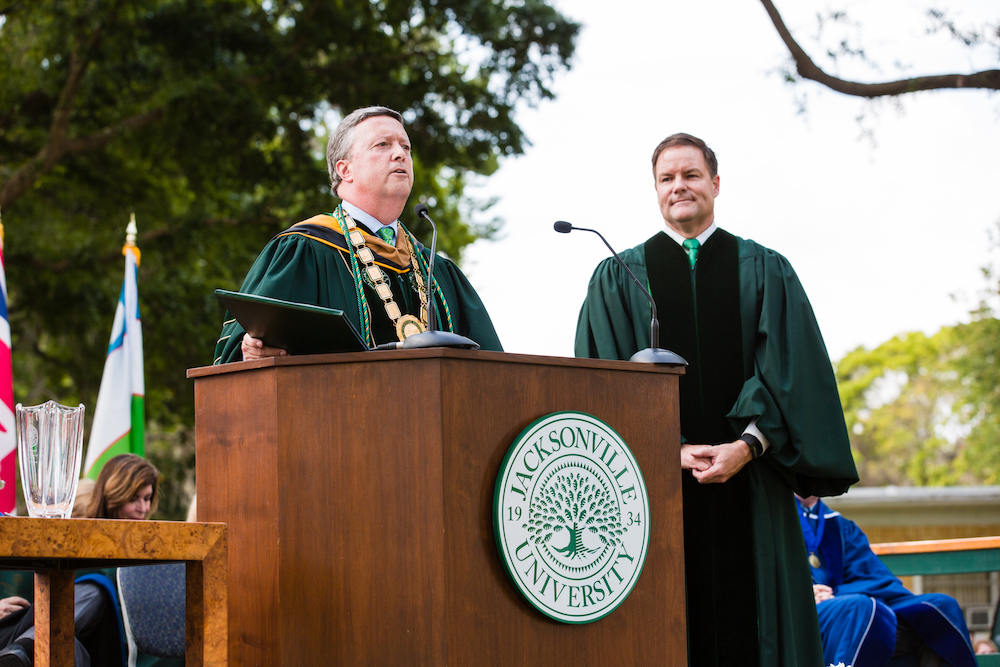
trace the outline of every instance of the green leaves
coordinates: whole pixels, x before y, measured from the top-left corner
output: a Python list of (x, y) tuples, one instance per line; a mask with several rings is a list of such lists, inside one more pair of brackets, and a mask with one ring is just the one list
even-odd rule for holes
[(1000, 431), (993, 417), (1000, 407), (995, 382), (995, 362), (988, 361), (1000, 342), (1000, 320), (983, 318), (969, 324), (943, 328), (931, 338), (919, 333), (903, 334), (870, 351), (860, 348), (846, 355), (837, 366), (837, 377), (853, 451), (863, 486), (906, 485), (995, 484), (1000, 478), (1000, 448), (995, 447)]

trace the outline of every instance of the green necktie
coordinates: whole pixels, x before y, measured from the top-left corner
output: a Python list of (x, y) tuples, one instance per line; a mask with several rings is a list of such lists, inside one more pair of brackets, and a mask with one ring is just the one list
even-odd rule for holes
[(701, 244), (695, 237), (691, 239), (685, 239), (682, 244), (688, 255), (691, 269), (695, 269), (699, 249)]
[(377, 232), (377, 235), (381, 237), (389, 246), (394, 246), (394, 239), (395, 233), (391, 226), (382, 226)]

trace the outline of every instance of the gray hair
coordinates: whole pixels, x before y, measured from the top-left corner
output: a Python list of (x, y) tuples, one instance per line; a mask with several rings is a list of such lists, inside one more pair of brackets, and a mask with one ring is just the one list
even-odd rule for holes
[(336, 162), (349, 158), (355, 139), (355, 128), (362, 122), (372, 117), (387, 116), (395, 119), (403, 125), (403, 117), (399, 112), (382, 106), (371, 106), (355, 110), (343, 119), (332, 135), (328, 143), (326, 154), (329, 174), (334, 196), (338, 196), (338, 188), (342, 180), (336, 170)]

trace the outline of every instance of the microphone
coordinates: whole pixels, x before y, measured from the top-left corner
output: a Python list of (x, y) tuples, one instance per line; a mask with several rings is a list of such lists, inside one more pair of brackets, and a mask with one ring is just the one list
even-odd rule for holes
[(571, 224), (565, 221), (556, 221), (553, 226), (556, 232), (562, 233), (567, 233), (571, 232), (574, 228)]
[(591, 232), (597, 235), (604, 243), (621, 267), (625, 270), (649, 301), (652, 315), (650, 325), (650, 335), (651, 347), (638, 351), (631, 357), (630, 361), (645, 363), (681, 365), (688, 365), (685, 359), (676, 353), (659, 347), (659, 324), (655, 302), (650, 294), (599, 231), (593, 229), (574, 227), (571, 223), (564, 221), (556, 221), (553, 226), (554, 231), (565, 234), (575, 230)]
[(434, 332), (436, 325), (436, 319), (435, 315), (436, 301), (434, 298), (433, 283), (433, 269), (435, 260), (436, 250), (437, 232), (436, 225), (429, 215), (428, 208), (424, 203), (418, 203), (414, 208), (415, 215), (419, 218), (424, 218), (432, 225), (432, 243), (430, 253), (430, 258), (428, 264), (428, 284), (426, 288), (428, 296), (428, 321), (427, 332)]
[[(436, 225), (429, 215), (428, 208), (424, 203), (417, 203), (414, 208), (414, 212), (418, 218), (422, 218), (428, 221), (432, 227), (432, 242), (430, 250), (430, 258), (428, 262), (428, 274), (426, 287), (428, 302), (427, 308), (428, 316), (427, 330), (423, 332), (409, 336), (397, 346), (402, 349), (410, 349), (434, 347), (451, 347), (477, 350), (481, 346), (471, 339), (452, 332), (436, 330), (436, 304), (433, 272), (436, 252), (437, 232)], [(414, 270), (418, 270), (416, 257), (413, 257)], [(414, 253), (419, 252), (418, 248), (413, 248)]]

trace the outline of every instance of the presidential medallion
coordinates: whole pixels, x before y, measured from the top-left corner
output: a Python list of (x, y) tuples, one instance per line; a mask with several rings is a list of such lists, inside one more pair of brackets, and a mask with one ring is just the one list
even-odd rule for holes
[(404, 341), (408, 337), (415, 334), (424, 332), (426, 329), (422, 322), (414, 316), (409, 314), (405, 314), (398, 318), (395, 325), (397, 336), (400, 341)]

